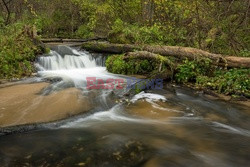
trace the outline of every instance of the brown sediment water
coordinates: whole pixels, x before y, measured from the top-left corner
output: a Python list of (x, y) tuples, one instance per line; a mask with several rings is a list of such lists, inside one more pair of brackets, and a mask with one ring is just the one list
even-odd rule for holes
[(32, 84), (25, 84), (15, 85), (10, 87), (0, 88), (0, 127), (12, 126), (17, 125), (38, 123), (55, 121), (66, 118), (70, 116), (89, 111), (91, 108), (90, 102), (86, 96), (84, 97), (82, 92), (75, 88), (70, 88), (63, 90), (54, 92), (48, 95), (42, 95), (41, 91), (49, 85), (48, 83), (36, 83)]
[(159, 120), (163, 119), (167, 119), (170, 117), (174, 117), (183, 116), (183, 113), (181, 112), (183, 109), (182, 107), (176, 106), (172, 106), (169, 104), (165, 102), (154, 102), (153, 105), (151, 101), (151, 103), (146, 101), (147, 100), (140, 100), (133, 104), (130, 104), (127, 108), (127, 112), (131, 115), (137, 116), (142, 118), (155, 119)]
[[(57, 48), (63, 55), (53, 52), (48, 55), (40, 57), (38, 74), (41, 78), (53, 81), (52, 85), (41, 83), (17, 85), (0, 89), (0, 126), (31, 123), (29, 121), (40, 122), (46, 122), (65, 118), (78, 113), (84, 113), (94, 107), (93, 112), (68, 119), (61, 122), (55, 122), (25, 133), (17, 133), (0, 136), (0, 167), (25, 166), (46, 166), (50, 167), (63, 166), (110, 167), (132, 167), (201, 166), (209, 167), (214, 166), (222, 167), (235, 166), (244, 167), (250, 165), (249, 155), (250, 151), (250, 122), (249, 107), (205, 96), (193, 90), (175, 86), (166, 86), (160, 90), (148, 90), (135, 95), (128, 93), (124, 96), (119, 96), (128, 91), (108, 90), (86, 90), (86, 77), (97, 77), (102, 79), (120, 77), (107, 73), (105, 68), (97, 65), (103, 65), (103, 59), (93, 58), (90, 53), (76, 51), (71, 48), (61, 46)], [(71, 53), (75, 55), (67, 55)]]

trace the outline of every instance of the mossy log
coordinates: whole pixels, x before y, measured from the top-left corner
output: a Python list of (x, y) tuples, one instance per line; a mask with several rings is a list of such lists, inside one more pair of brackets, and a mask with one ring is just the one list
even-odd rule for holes
[(150, 52), (144, 51), (137, 51), (133, 52), (130, 52), (126, 53), (123, 59), (134, 58), (150, 59), (152, 59), (156, 60), (160, 57), (158, 56), (160, 55), (156, 54)]
[(86, 42), (82, 44), (82, 48), (87, 50), (89, 51), (106, 53), (119, 54), (128, 52), (139, 51), (146, 51), (164, 56), (171, 56), (180, 59), (185, 59), (187, 58), (192, 60), (197, 59), (208, 58), (212, 60), (214, 64), (216, 64), (220, 66), (224, 66), (236, 68), (250, 68), (250, 58), (244, 57), (237, 57), (211, 53), (206, 51), (194, 48), (187, 47), (171, 46), (149, 45), (143, 45), (121, 44), (113, 44), (105, 42), (98, 42), (94, 41), (96, 42)]
[(106, 62), (107, 70), (112, 73), (128, 75), (142, 75), (147, 78), (154, 78), (169, 79), (173, 77), (175, 66), (173, 62), (166, 57), (160, 55), (145, 51), (136, 51), (134, 52), (129, 52), (125, 54), (114, 55), (109, 57)]
[(173, 71), (175, 68), (175, 64), (167, 58), (162, 56), (161, 55), (146, 51), (137, 51), (133, 52), (129, 52), (125, 54), (123, 58), (124, 60), (133, 58), (138, 59), (145, 59), (157, 61), (160, 63), (159, 68), (159, 73), (162, 69), (162, 65), (164, 64), (167, 64), (170, 68)]
[[(154, 71), (150, 73), (149, 78), (156, 78), (169, 79), (173, 77), (175, 68), (176, 68), (176, 65), (166, 57), (161, 56), (161, 55), (145, 51), (136, 51), (134, 52), (129, 52), (125, 54), (123, 58), (124, 60), (129, 59), (143, 59), (152, 60), (158, 62), (159, 62), (158, 69), (157, 71)], [(169, 67), (167, 69), (163, 69), (163, 66), (166, 65)]]

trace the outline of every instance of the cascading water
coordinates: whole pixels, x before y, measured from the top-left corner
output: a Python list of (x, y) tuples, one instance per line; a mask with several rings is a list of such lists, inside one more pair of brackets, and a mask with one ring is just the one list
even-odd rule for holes
[[(120, 78), (119, 76), (109, 73), (106, 70), (105, 63), (106, 57), (102, 55), (95, 54), (91, 54), (85, 51), (78, 50), (67, 46), (56, 46), (51, 48), (54, 49), (48, 54), (39, 57), (36, 66), (38, 70), (38, 75), (42, 78), (48, 80), (57, 81), (50, 86), (49, 89), (44, 91), (47, 94), (56, 90), (60, 90), (71, 87), (77, 88), (82, 90), (85, 94), (91, 92), (87, 87), (87, 78), (89, 77), (93, 78), (100, 79), (105, 82), (103, 84), (105, 85), (106, 80), (111, 78), (116, 79)], [(102, 108), (108, 108), (112, 107), (109, 100), (112, 95), (113, 90), (94, 90), (94, 95), (95, 93), (96, 98), (94, 98), (95, 103), (100, 104)], [(123, 90), (119, 90), (120, 94)]]
[(52, 50), (49, 54), (39, 57), (36, 66), (38, 70), (38, 75), (45, 79), (52, 78), (61, 78), (65, 82), (69, 83), (69, 82), (73, 83), (75, 87), (80, 88), (86, 88), (86, 77), (94, 77), (98, 79), (102, 79), (105, 80), (109, 78), (116, 78), (118, 77), (107, 72), (105, 67), (103, 67), (105, 60), (105, 58), (101, 56), (93, 56), (86, 52), (76, 50), (67, 46), (58, 46), (56, 49)]
[(63, 56), (59, 54), (55, 51), (51, 51), (49, 54), (44, 57), (39, 57), (37, 66), (39, 70), (45, 71), (66, 70), (75, 69), (90, 68), (97, 67), (96, 63), (92, 58), (92, 61), (90, 55), (87, 54), (83, 52), (77, 52), (76, 50), (72, 49), (77, 55), (65, 55)]

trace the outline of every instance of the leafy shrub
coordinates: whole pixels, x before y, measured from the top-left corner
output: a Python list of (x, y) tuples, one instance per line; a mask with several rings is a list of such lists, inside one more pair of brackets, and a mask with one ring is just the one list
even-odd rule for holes
[(165, 38), (164, 37), (164, 31), (161, 30), (161, 26), (155, 24), (152, 26), (140, 26), (136, 24), (129, 24), (124, 22), (120, 19), (117, 19), (114, 23), (112, 27), (112, 29), (109, 34), (109, 41), (115, 43), (127, 43), (146, 44), (159, 44), (164, 43)]
[(162, 62), (162, 69), (160, 70), (164, 71), (168, 67), (167, 62), (168, 64), (167, 58), (163, 58), (161, 55), (157, 60), (144, 59), (136, 58), (131, 57), (125, 60), (124, 59), (124, 55), (112, 55), (114, 56), (109, 56), (107, 60), (106, 61), (106, 66), (108, 71), (114, 73), (119, 74), (138, 75), (149, 75), (156, 71), (159, 73), (159, 67)]
[(250, 50), (246, 49), (242, 50), (241, 50), (239, 54), (241, 57), (250, 57)]
[(210, 89), (215, 90), (221, 93), (229, 94), (250, 96), (250, 69), (232, 69), (228, 70), (222, 69), (217, 69), (212, 66), (210, 60), (205, 60), (193, 61), (185, 60), (182, 64), (177, 67), (178, 72), (175, 74), (175, 78), (177, 82), (182, 83), (192, 82), (196, 84), (196, 86)]
[(231, 69), (227, 71), (223, 70), (219, 70), (215, 72), (215, 76), (212, 77), (202, 76), (197, 77), (197, 83), (195, 83), (199, 86), (205, 87), (211, 89), (216, 90), (220, 93), (230, 94), (243, 95), (241, 94), (245, 95), (250, 96), (250, 69)]
[(107, 70), (113, 73), (120, 74), (126, 74), (126, 70), (127, 66), (126, 62), (123, 59), (123, 55), (117, 55), (113, 56), (109, 56), (107, 60), (106, 59), (106, 64)]
[(196, 81), (196, 78), (201, 75), (208, 75), (211, 71), (211, 60), (207, 59), (196, 60), (191, 61), (187, 59), (183, 61), (183, 64), (179, 65), (177, 68), (177, 72), (175, 76), (176, 81), (182, 83), (190, 82), (195, 81)]
[(94, 35), (91, 29), (88, 25), (81, 25), (78, 29), (76, 33), (77, 36), (81, 38), (89, 38), (94, 36)]
[(40, 52), (40, 50), (34, 45), (32, 40), (22, 31), (23, 29), (23, 24), (16, 24), (5, 27), (1, 30), (0, 35), (0, 78), (18, 78), (24, 76), (30, 75), (31, 74), (33, 70), (32, 61), (34, 61), (36, 53)]
[(127, 74), (131, 75), (138, 74), (145, 74), (151, 72), (151, 70), (153, 70), (152, 64), (149, 61), (149, 60), (132, 59), (127, 61), (123, 60), (124, 55), (114, 55), (116, 56), (111, 56), (107, 59), (106, 64), (107, 70), (113, 73), (120, 74)]

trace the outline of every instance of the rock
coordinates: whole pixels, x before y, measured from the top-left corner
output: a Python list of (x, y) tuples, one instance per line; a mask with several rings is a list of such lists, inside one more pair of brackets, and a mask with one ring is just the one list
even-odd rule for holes
[(41, 90), (49, 86), (49, 83), (37, 83), (33, 84), (27, 84), (15, 85), (10, 87), (0, 88), (0, 95), (8, 94), (8, 96), (0, 96), (0, 108), (5, 108), (5, 110), (1, 110), (0, 127), (4, 127), (11, 126), (28, 124), (37, 123), (43, 123), (48, 122), (55, 121), (67, 118), (71, 116), (90, 111), (92, 108), (92, 104), (89, 100), (87, 96), (83, 96), (82, 91), (75, 88), (70, 88), (58, 91), (51, 92), (47, 95), (43, 94), (47, 92), (41, 93)]
[(78, 54), (74, 53), (70, 47), (63, 45), (52, 45), (48, 47), (51, 47), (49, 48), (55, 51), (59, 54), (64, 57), (65, 55), (69, 55), (80, 56)]

